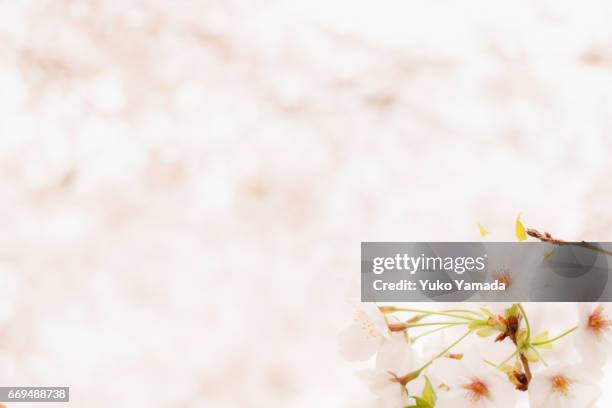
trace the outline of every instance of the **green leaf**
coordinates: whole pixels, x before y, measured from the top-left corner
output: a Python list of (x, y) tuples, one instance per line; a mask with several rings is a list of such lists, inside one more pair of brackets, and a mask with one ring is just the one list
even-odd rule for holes
[(486, 237), (489, 233), (482, 224), (478, 223), (477, 224), (479, 231), (479, 232), (482, 237)]
[(545, 331), (537, 335), (531, 342), (531, 343), (535, 343), (534, 346), (535, 347), (546, 350), (550, 350), (554, 349), (552, 343), (545, 344), (541, 345), (537, 345), (537, 343), (540, 343), (545, 342), (549, 340), (549, 335), (548, 330), (545, 330)]
[(487, 337), (493, 334), (494, 334), (494, 330), (492, 327), (488, 326), (480, 328), (476, 332), (476, 334), (481, 337)]
[(422, 393), (422, 398), (432, 407), (434, 407), (437, 399), (437, 396), (433, 387), (428, 377), (426, 375), (425, 378), (425, 384)]
[(524, 329), (522, 329), (518, 331), (517, 338), (516, 337), (517, 347), (520, 348), (521, 348), (525, 346), (528, 339), (527, 336), (527, 331)]
[(487, 326), (487, 322), (484, 320), (474, 320), (469, 323), (468, 328), (470, 330), (474, 330), (479, 328), (483, 326)]
[(529, 348), (523, 352), (523, 354), (527, 359), (528, 361), (532, 362), (536, 362), (540, 361), (540, 359), (537, 353), (533, 349)]
[(549, 338), (549, 334), (548, 330), (546, 330), (544, 331), (533, 338), (532, 343), (536, 343), (543, 342), (547, 341)]
[(416, 407), (421, 408), (434, 408), (434, 406), (432, 405), (426, 400), (420, 397), (416, 396), (410, 396), (415, 400), (416, 404)]
[(487, 308), (483, 307), (480, 307), (480, 309), (486, 316), (491, 317), (493, 316), (493, 314), (491, 310)]
[(513, 304), (510, 308), (506, 309), (505, 312), (506, 318), (508, 318), (511, 316), (517, 316), (520, 314), (520, 310), (519, 309), (518, 304)]
[(525, 229), (521, 221), (520, 220), (521, 213), (519, 212), (516, 219), (515, 233), (517, 238), (519, 241), (523, 241), (527, 239), (527, 237)]

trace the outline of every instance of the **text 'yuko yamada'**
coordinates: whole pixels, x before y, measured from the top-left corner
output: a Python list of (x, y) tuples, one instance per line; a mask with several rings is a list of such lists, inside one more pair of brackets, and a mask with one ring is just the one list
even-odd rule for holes
[(461, 291), (505, 291), (506, 287), (505, 283), (497, 281), (491, 282), (470, 282), (463, 280), (456, 279), (451, 282), (442, 282), (438, 280), (433, 281), (426, 279), (421, 279), (417, 281), (412, 281), (403, 279), (395, 282), (385, 282), (382, 280), (373, 280), (373, 287), (375, 291), (433, 291), (446, 292), (454, 290)]

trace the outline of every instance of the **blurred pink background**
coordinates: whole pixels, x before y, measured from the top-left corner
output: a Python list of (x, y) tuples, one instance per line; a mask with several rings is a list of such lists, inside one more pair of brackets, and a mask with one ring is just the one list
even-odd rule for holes
[(491, 230), (493, 240), (513, 239), (514, 216), (522, 210), (524, 225), (546, 230), (566, 239), (612, 240), (611, 188), (612, 110), (612, 5), (602, 1), (379, 1), (133, 1), (0, 1), (0, 197), (0, 384), (5, 385), (70, 385), (73, 407), (363, 407), (370, 395), (354, 376), (356, 366), (340, 360), (335, 335), (350, 320), (349, 301), (358, 299), (359, 241), (428, 240), (478, 240), (477, 220)]

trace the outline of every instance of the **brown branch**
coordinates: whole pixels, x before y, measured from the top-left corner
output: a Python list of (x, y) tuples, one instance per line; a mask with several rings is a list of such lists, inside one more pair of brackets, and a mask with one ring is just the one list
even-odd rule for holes
[(568, 245), (572, 246), (576, 246), (584, 248), (608, 255), (608, 256), (612, 256), (612, 251), (609, 251), (592, 244), (588, 243), (584, 241), (576, 242), (571, 242), (558, 239), (554, 238), (550, 233), (546, 232), (542, 233), (535, 229), (529, 229), (525, 230), (527, 234), (532, 237), (541, 240), (539, 241), (550, 243), (555, 245), (564, 246)]
[(520, 359), (522, 363), (527, 379), (528, 386), (532, 379), (532, 374), (530, 369), (529, 362), (523, 353), (520, 353)]

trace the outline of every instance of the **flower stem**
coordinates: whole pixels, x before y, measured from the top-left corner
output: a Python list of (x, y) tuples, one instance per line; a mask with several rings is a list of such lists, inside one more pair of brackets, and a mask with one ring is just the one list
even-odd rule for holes
[(448, 326), (461, 325), (466, 325), (470, 323), (468, 322), (431, 322), (429, 323), (408, 323), (402, 324), (407, 328), (417, 327), (428, 326), (435, 326), (444, 325)]
[(452, 325), (447, 325), (440, 327), (434, 329), (420, 334), (416, 336), (411, 339), (412, 343), (416, 342), (418, 339), (426, 336), (433, 333), (444, 330), (448, 328), (453, 327), (456, 325), (454, 324)]
[(479, 317), (480, 318), (487, 317), (480, 313), (472, 310), (464, 309), (452, 309), (448, 310), (443, 310), (443, 312), (456, 313), (467, 313), (475, 315)]
[(519, 352), (518, 350), (514, 352), (500, 363), (496, 366), (499, 369), (505, 364), (520, 353)]
[(444, 356), (445, 355), (454, 347), (467, 337), (474, 331), (472, 330), (468, 330), (464, 335), (459, 338), (448, 347), (438, 354), (433, 357), (425, 364), (419, 369), (415, 372), (419, 375), (436, 360)]
[(500, 366), (497, 365), (489, 360), (485, 359), (483, 361), (487, 364), (494, 368), (503, 372), (500, 367)]
[(549, 344), (554, 342), (566, 336), (574, 331), (579, 327), (577, 326), (576, 326), (571, 329), (568, 330), (560, 335), (548, 340), (540, 342), (535, 342), (531, 344), (534, 346), (539, 346)]
[(538, 357), (547, 368), (548, 366), (548, 364), (544, 359), (536, 348), (531, 345), (529, 347)]
[(530, 339), (531, 331), (530, 323), (526, 313), (521, 303), (518, 303), (518, 306), (525, 320), (525, 321), (527, 328), (527, 341), (531, 340)]
[(527, 386), (528, 386), (532, 379), (532, 375), (528, 359), (526, 357), (523, 353), (520, 353), (520, 359), (527, 378)]
[(465, 322), (440, 322), (418, 323), (411, 323), (409, 320), (408, 322), (398, 323), (388, 323), (389, 330), (392, 332), (400, 332), (410, 328), (418, 327), (431, 326), (442, 326), (447, 325), (445, 326), (458, 325), (467, 325), (471, 323), (467, 321)]
[(456, 315), (446, 311), (429, 311), (420, 309), (402, 308), (393, 308), (393, 311), (400, 312), (408, 312), (421, 313), (425, 316), (434, 315), (439, 315), (448, 317), (457, 318), (468, 320), (474, 320), (474, 318), (460, 315)]

